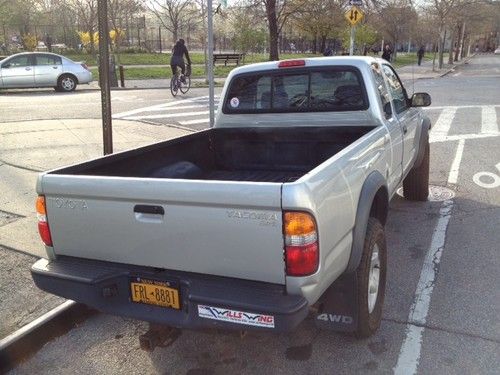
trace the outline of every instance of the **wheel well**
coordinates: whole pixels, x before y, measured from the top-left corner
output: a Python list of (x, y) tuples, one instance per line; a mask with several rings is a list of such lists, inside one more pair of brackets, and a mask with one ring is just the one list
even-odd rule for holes
[(63, 73), (58, 79), (58, 84), (59, 82), (63, 77), (68, 76), (72, 77), (78, 85), (78, 79), (74, 74), (70, 73)]
[(387, 219), (388, 211), (388, 206), (389, 202), (387, 189), (384, 187), (380, 187), (374, 197), (370, 210), (369, 216), (378, 219), (382, 225), (385, 225)]

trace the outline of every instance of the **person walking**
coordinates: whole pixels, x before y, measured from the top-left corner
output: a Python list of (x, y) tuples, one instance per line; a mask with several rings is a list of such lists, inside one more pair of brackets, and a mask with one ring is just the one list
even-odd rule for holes
[(179, 39), (176, 43), (172, 50), (172, 55), (170, 61), (170, 63), (173, 75), (177, 75), (176, 74), (177, 67), (180, 67), (182, 72), (181, 81), (184, 79), (185, 81), (184, 74), (185, 76), (186, 69), (184, 59), (185, 55), (188, 65), (191, 65), (191, 62), (187, 47), (185, 46), (185, 42), (183, 39)]
[(423, 45), (422, 45), (417, 52), (418, 62), (418, 66), (420, 66), (422, 61), (423, 56), (424, 58), (425, 50)]
[(382, 58), (389, 62), (391, 61), (391, 57), (392, 51), (389, 45), (387, 44), (386, 43), (382, 56)]

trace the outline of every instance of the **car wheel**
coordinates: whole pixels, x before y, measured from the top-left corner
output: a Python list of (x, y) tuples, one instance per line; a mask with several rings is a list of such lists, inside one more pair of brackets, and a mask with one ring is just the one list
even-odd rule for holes
[(355, 332), (356, 336), (360, 338), (365, 338), (370, 336), (376, 332), (380, 325), (382, 316), (382, 310), (385, 293), (386, 282), (387, 252), (384, 228), (376, 218), (369, 217), (361, 261), (357, 271), (358, 305), (358, 326)]
[(424, 156), (419, 166), (414, 166), (410, 171), (406, 177), (403, 182), (403, 190), (405, 198), (409, 200), (416, 201), (426, 201), (428, 197), (429, 193), (429, 175), (430, 153), (430, 145), (427, 141), (424, 152)]
[(68, 75), (64, 75), (59, 78), (58, 82), (57, 91), (68, 92), (74, 91), (77, 85), (76, 79), (74, 76)]

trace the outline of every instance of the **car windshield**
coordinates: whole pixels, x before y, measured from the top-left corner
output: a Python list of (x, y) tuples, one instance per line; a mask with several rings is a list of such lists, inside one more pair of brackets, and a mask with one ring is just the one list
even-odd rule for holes
[(328, 67), (315, 70), (299, 70), (295, 72), (267, 72), (255, 74), (244, 74), (235, 77), (231, 83), (224, 105), (224, 113), (230, 114), (245, 113), (299, 112), (338, 111), (350, 111), (368, 109), (368, 103), (360, 73), (355, 68)]

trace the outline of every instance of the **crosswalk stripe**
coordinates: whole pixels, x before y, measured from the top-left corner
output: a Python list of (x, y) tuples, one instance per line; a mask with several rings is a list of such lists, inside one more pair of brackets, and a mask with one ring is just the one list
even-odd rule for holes
[(454, 118), (456, 112), (456, 108), (445, 108), (441, 113), (430, 133), (431, 139), (440, 139), (446, 137), (449, 131)]
[[(152, 119), (158, 119), (167, 118), (178, 117), (186, 114), (184, 113), (170, 113), (168, 114), (147, 115), (137, 116), (131, 116), (123, 117), (123, 119), (128, 120), (133, 120)], [(190, 112), (189, 114), (190, 116), (207, 115), (209, 114), (209, 111), (200, 111), (198, 112)]]
[(495, 134), (499, 131), (497, 123), (497, 116), (495, 108), (492, 106), (482, 106), (482, 111), (481, 134)]
[(183, 121), (179, 121), (180, 124), (183, 125), (189, 125), (205, 123), (209, 123), (209, 119), (207, 118), (203, 118), (205, 119), (199, 119)]

